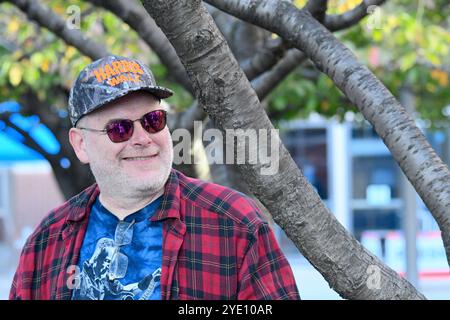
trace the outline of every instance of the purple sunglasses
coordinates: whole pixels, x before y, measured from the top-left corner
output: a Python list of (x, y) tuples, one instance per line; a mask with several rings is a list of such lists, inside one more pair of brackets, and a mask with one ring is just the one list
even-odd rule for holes
[(112, 142), (117, 143), (124, 142), (128, 140), (132, 137), (134, 130), (134, 122), (139, 121), (144, 129), (149, 133), (156, 133), (164, 129), (166, 125), (167, 116), (167, 112), (163, 110), (156, 110), (145, 114), (140, 118), (135, 120), (125, 119), (112, 120), (108, 122), (103, 130), (94, 129), (82, 127), (78, 127), (78, 129), (86, 130), (96, 132), (102, 132), (107, 134), (109, 138)]

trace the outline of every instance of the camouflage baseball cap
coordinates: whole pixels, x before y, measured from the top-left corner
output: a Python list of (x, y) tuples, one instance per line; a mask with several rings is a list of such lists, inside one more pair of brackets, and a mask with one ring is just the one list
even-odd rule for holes
[(80, 118), (106, 104), (134, 91), (143, 90), (149, 92), (159, 99), (163, 99), (171, 96), (174, 93), (169, 89), (163, 87), (157, 86), (153, 74), (149, 68), (136, 60), (114, 55), (110, 55), (95, 61), (84, 68), (79, 75), (70, 91), (68, 105), (69, 117), (74, 127)]

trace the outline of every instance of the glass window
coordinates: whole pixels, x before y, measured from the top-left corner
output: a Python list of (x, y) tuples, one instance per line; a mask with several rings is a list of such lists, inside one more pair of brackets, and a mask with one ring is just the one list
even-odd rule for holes
[(352, 141), (358, 149), (364, 147), (364, 153), (356, 149), (352, 158), (352, 199), (351, 203), (353, 212), (354, 234), (357, 239), (361, 241), (361, 236), (364, 231), (371, 230), (385, 231), (401, 229), (401, 216), (403, 208), (401, 189), (402, 178), (400, 168), (394, 160), (388, 150), (380, 147), (382, 142), (378, 137), (372, 127), (357, 127), (352, 130)]
[(352, 129), (352, 137), (353, 139), (370, 138), (378, 138), (378, 136), (376, 132), (370, 124), (369, 122), (365, 121), (363, 123), (359, 125), (355, 125)]
[(297, 165), (302, 169), (303, 173), (308, 180), (316, 189), (322, 199), (328, 199), (328, 184), (327, 161), (326, 130), (325, 128), (300, 128), (287, 131), (282, 137), (282, 141), (290, 153)]
[(353, 199), (368, 199), (370, 190), (370, 186), (380, 186), (385, 185), (389, 186), (391, 198), (396, 198), (400, 197), (399, 192), (399, 184), (400, 180), (399, 173), (399, 167), (390, 156), (374, 156), (370, 157), (357, 157), (353, 158)]
[(399, 210), (395, 210), (389, 209), (385, 210), (379, 209), (358, 209), (353, 211), (354, 213), (354, 234), (356, 238), (360, 241), (363, 232), (369, 230), (371, 231), (376, 230), (382, 231), (393, 230), (398, 230), (402, 228), (401, 222), (401, 218)]

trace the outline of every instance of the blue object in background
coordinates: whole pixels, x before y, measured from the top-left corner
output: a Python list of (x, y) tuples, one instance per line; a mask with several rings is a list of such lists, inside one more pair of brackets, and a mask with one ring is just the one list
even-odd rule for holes
[[(28, 132), (31, 137), (47, 152), (51, 154), (57, 154), (60, 150), (60, 145), (59, 143), (49, 128), (42, 124), (38, 116), (33, 116), (25, 117), (19, 114), (20, 106), (17, 102), (10, 101), (6, 102), (0, 103), (0, 112), (9, 112), (13, 113), (10, 118), (10, 121), (23, 130)], [(38, 152), (24, 145), (22, 142), (24, 138), (19, 132), (9, 127), (2, 121), (0, 121), (0, 161), (5, 161), (9, 162), (16, 161), (44, 160), (45, 158)]]

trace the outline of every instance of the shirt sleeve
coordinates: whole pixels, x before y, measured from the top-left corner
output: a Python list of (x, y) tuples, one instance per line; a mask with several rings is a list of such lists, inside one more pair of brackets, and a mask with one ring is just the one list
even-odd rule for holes
[(245, 255), (238, 275), (239, 283), (238, 300), (299, 300), (300, 298), (292, 270), (286, 258), (282, 252), (270, 227), (267, 222), (261, 222), (254, 232), (252, 239)]
[(16, 274), (14, 276), (13, 282), (11, 287), (9, 296), (9, 300), (21, 300), (20, 285), (18, 282), (18, 278), (17, 271)]
[(25, 253), (25, 249), (24, 251), (23, 249), (20, 257), (19, 264), (16, 270), (11, 287), (9, 296), (9, 300), (22, 300), (24, 299), (23, 292), (23, 273), (25, 272), (24, 268), (25, 260), (28, 258), (30, 258), (28, 254)]
[(15, 273), (11, 287), (9, 296), (9, 300), (28, 300), (32, 299), (33, 293), (33, 280), (36, 274), (35, 269), (35, 260), (36, 254), (34, 246), (34, 241), (32, 240), (32, 236), (30, 236), (25, 243), (20, 256), (18, 266)]

